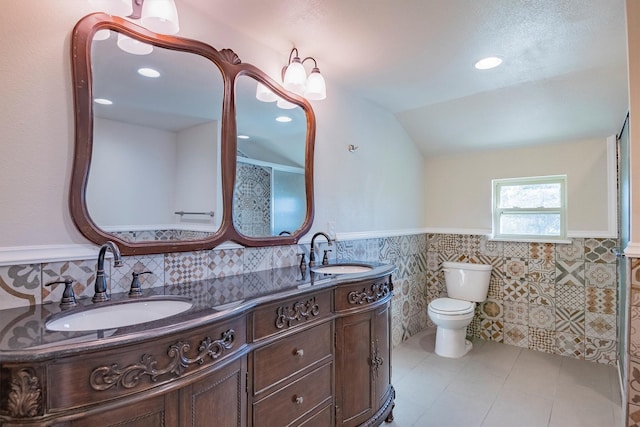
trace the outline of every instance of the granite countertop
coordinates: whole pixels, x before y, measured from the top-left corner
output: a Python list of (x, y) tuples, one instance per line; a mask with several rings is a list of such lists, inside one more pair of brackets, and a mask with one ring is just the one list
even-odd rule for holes
[[(372, 270), (362, 273), (336, 275), (313, 273), (308, 268), (304, 275), (298, 266), (263, 271), (143, 290), (143, 297), (175, 296), (189, 298), (194, 305), (191, 309), (171, 317), (141, 324), (106, 330), (75, 332), (58, 332), (46, 330), (45, 324), (49, 317), (61, 312), (58, 303), (52, 303), (4, 310), (0, 311), (0, 362), (43, 359), (78, 351), (77, 343), (82, 343), (81, 349), (101, 349), (112, 345), (140, 341), (204, 325), (238, 315), (250, 309), (256, 305), (331, 287), (344, 283), (380, 277), (395, 271), (395, 266), (381, 263), (348, 261), (352, 263), (373, 266)], [(131, 299), (127, 293), (110, 295), (112, 302)], [(78, 300), (79, 305), (65, 312), (92, 305), (91, 298)]]

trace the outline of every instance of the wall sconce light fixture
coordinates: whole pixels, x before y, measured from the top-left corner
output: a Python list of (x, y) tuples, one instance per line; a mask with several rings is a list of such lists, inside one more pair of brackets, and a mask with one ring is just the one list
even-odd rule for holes
[[(319, 70), (316, 60), (312, 57), (307, 57), (300, 61), (298, 50), (294, 47), (290, 53), (288, 65), (283, 68), (283, 84), (286, 89), (303, 96), (311, 100), (322, 100), (326, 98), (326, 86), (325, 81)], [(308, 60), (313, 61), (314, 66), (309, 76), (307, 76), (303, 63)]]
[(154, 32), (164, 34), (176, 34), (179, 30), (179, 21), (176, 6), (174, 0), (88, 0), (90, 5), (95, 9), (113, 15), (126, 17), (130, 19), (139, 20), (139, 24)]
[[(294, 47), (290, 53), (288, 64), (282, 70), (282, 78), (284, 88), (310, 100), (322, 100), (326, 98), (326, 84), (324, 78), (321, 74), (314, 57), (307, 57), (301, 60), (297, 49)], [(266, 102), (272, 102), (277, 101), (277, 105), (281, 108), (286, 109), (295, 107), (295, 105), (279, 97), (270, 90), (264, 85), (258, 82), (256, 93), (256, 98), (261, 101)], [(314, 65), (308, 77), (303, 63), (308, 60), (313, 61)]]

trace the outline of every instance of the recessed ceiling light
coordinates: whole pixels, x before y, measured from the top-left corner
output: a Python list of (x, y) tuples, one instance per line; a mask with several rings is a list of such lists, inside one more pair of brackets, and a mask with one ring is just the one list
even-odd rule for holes
[(239, 139), (243, 139), (245, 140), (251, 138), (247, 135), (240, 134), (236, 137)]
[(152, 68), (143, 68), (145, 67), (138, 69), (138, 73), (143, 76), (151, 78), (156, 78), (160, 76), (160, 72)]
[(110, 100), (105, 98), (95, 98), (94, 101), (95, 103), (103, 105), (111, 105), (114, 103)]
[(498, 66), (502, 63), (502, 59), (494, 56), (495, 57), (487, 57), (480, 60), (475, 63), (475, 68), (481, 70), (485, 70), (494, 68)]
[(292, 120), (292, 118), (288, 116), (277, 116), (275, 120), (279, 122), (285, 123), (287, 122), (291, 122)]

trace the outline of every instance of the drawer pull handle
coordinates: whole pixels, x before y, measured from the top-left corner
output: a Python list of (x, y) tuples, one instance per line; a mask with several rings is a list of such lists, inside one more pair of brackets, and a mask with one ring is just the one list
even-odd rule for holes
[(304, 398), (301, 396), (296, 396), (294, 402), (298, 405), (302, 405), (304, 401)]
[(303, 357), (304, 355), (304, 350), (302, 349), (297, 349), (294, 354), (295, 354), (295, 356), (299, 357)]

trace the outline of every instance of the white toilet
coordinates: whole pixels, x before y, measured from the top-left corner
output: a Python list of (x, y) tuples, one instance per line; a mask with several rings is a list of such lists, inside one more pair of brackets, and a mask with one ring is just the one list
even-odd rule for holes
[(443, 262), (443, 268), (448, 297), (435, 299), (428, 306), (428, 314), (430, 318), (437, 326), (435, 350), (436, 354), (443, 357), (456, 358), (464, 356), (472, 347), (472, 343), (466, 339), (466, 329), (474, 317), (475, 303), (484, 301), (487, 297), (489, 286), (491, 270), (491, 265), (454, 262)]

